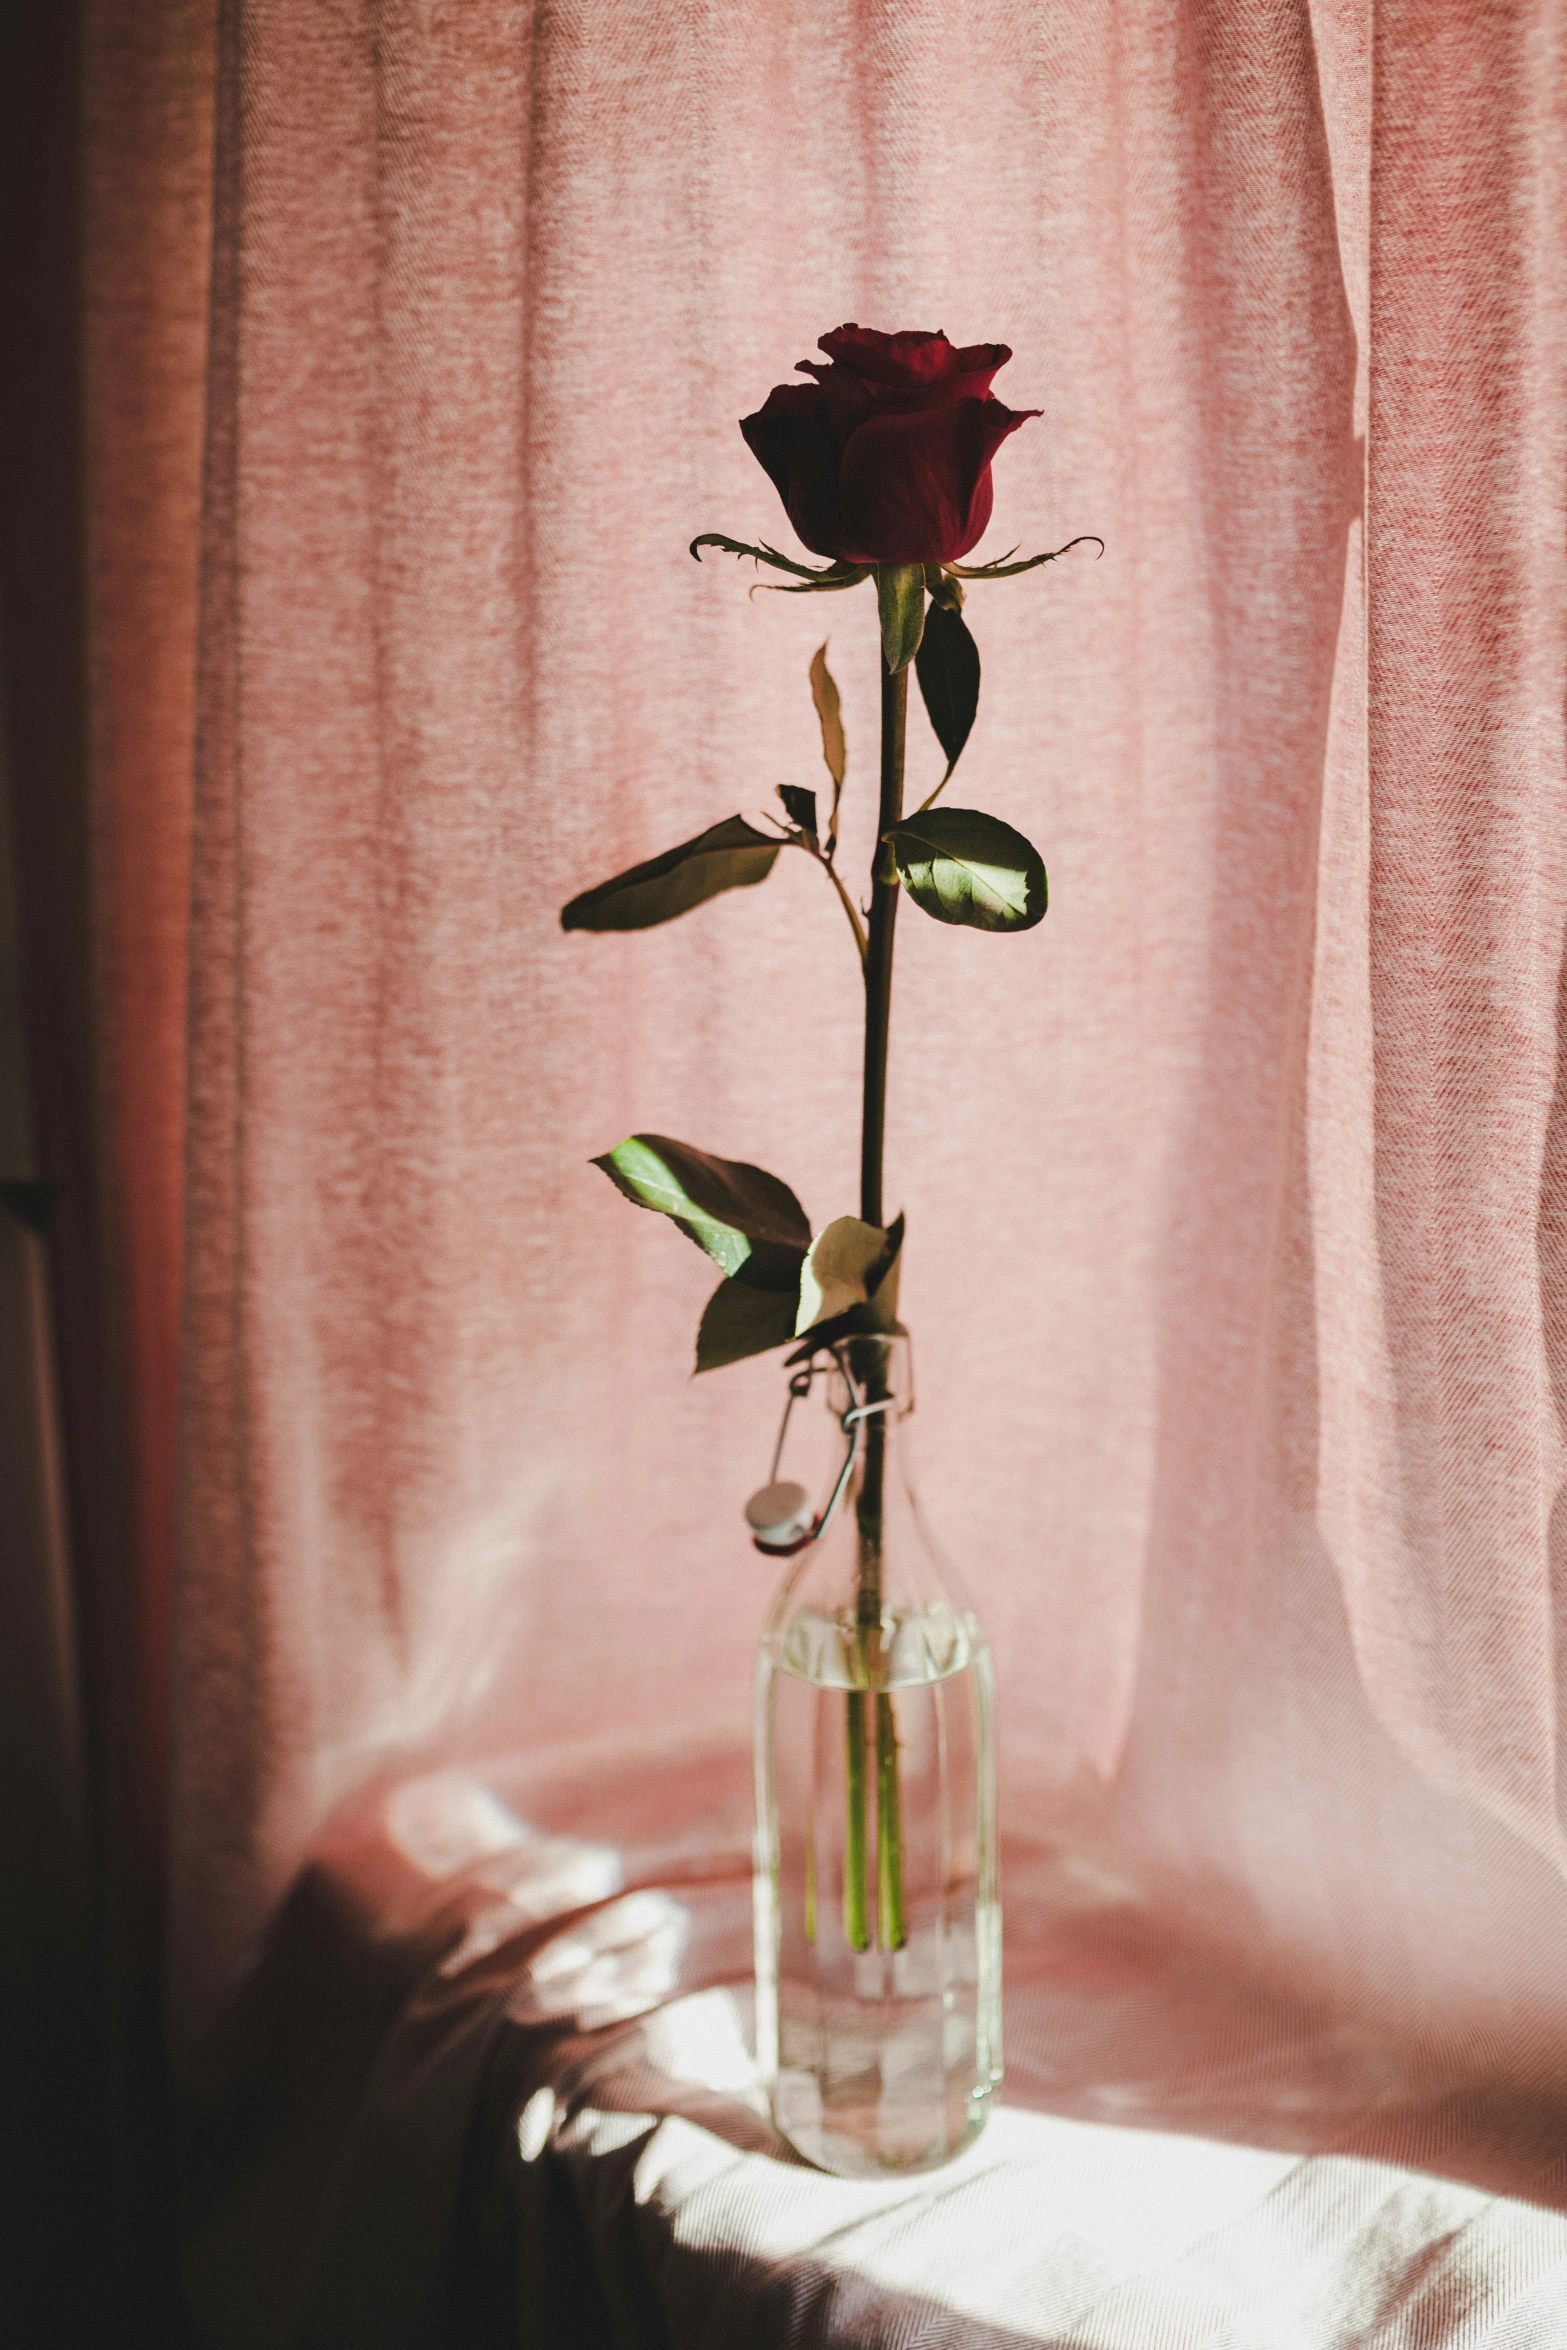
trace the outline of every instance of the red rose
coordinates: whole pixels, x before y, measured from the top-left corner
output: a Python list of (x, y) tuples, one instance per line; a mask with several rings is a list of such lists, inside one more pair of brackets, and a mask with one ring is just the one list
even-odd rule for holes
[(890, 335), (848, 324), (819, 340), (830, 364), (805, 361), (798, 364), (816, 382), (775, 386), (761, 409), (740, 422), (745, 440), (778, 489), (797, 535), (813, 552), (854, 564), (940, 564), (958, 560), (976, 544), (991, 518), (991, 460), (1004, 439), (1037, 411), (1013, 412), (990, 393), (991, 378), (1012, 355), (1004, 344), (954, 348), (942, 333), (903, 332)]

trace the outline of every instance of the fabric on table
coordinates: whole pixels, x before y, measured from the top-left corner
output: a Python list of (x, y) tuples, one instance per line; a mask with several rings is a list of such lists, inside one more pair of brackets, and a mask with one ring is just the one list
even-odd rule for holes
[[(991, 2350), (1542, 2350), (1567, 2335), (1567, 2219), (1561, 2208), (1562, 2107), (1508, 2114), (1483, 2080), (1445, 2109), (1432, 2102), (1429, 2064), (1349, 2010), (1307, 2009), (1182, 1936), (1145, 1890), (1084, 1881), (1068, 1854), (1010, 1849), (1006, 2089), (976, 2147), (928, 2177), (867, 2185), (815, 2173), (772, 2133), (751, 2054), (745, 1754), (649, 1761), (665, 1842), (647, 1845), (623, 1788), (550, 1779), (528, 1764), (390, 1783), (335, 1821), (290, 1895), (200, 2092), (189, 2279), (206, 2341), (379, 2350), (564, 2343), (581, 2350), (703, 2350), (737, 2341), (807, 2350), (915, 2342)], [(699, 1786), (708, 1808), (671, 1836)], [(620, 1818), (625, 1844), (582, 1832)]]

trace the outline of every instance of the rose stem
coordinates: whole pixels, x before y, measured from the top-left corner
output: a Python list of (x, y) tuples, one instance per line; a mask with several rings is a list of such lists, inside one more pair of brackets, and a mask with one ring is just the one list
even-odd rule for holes
[(891, 1694), (880, 1691), (876, 1699), (878, 1918), (882, 1946), (893, 1951), (904, 1946), (906, 1939), (903, 1904), (903, 1860), (901, 1838), (901, 1810), (896, 1729)]
[[(861, 1218), (870, 1225), (882, 1225), (886, 1091), (894, 935), (900, 884), (881, 839), (902, 816), (907, 718), (908, 670), (890, 673), (882, 659), (880, 794), (864, 978), (866, 1003), (861, 1166)], [(882, 1947), (895, 1950), (905, 1943), (896, 1731), (890, 1694), (875, 1693), (878, 1925)], [(887, 1436), (885, 1413), (875, 1413), (862, 1423), (864, 1463), (856, 1507), (858, 1539), (857, 1621), (862, 1679), (870, 1683), (871, 1633), (880, 1629), (882, 1601), (883, 1501)], [(845, 1901), (846, 1932), (853, 1948), (868, 1948), (866, 1719), (864, 1696), (856, 1690), (846, 1700), (848, 1818)], [(866, 1378), (866, 1401), (885, 1400), (887, 1389), (879, 1369)]]
[(847, 1813), (844, 1886), (844, 1931), (849, 1947), (857, 1952), (866, 1952), (870, 1944), (868, 1901), (866, 1834), (866, 1772), (865, 1693), (853, 1689), (846, 1696), (846, 1779)]
[(861, 1219), (879, 1228), (883, 1221), (883, 1173), (888, 1045), (895, 924), (900, 887), (895, 870), (884, 878), (882, 837), (902, 816), (909, 671), (889, 674), (882, 659), (880, 797), (864, 979), (866, 1000), (861, 1157)]

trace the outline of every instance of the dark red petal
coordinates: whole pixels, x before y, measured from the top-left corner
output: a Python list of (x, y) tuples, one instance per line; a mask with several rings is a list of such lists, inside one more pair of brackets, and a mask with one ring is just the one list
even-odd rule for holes
[(995, 372), (1012, 356), (1006, 345), (979, 345), (955, 349), (942, 332), (905, 331), (889, 335), (850, 324), (820, 338), (820, 346), (832, 360), (874, 385), (927, 399), (939, 391), (950, 397), (983, 397)]
[(917, 388), (943, 377), (952, 348), (943, 333), (915, 329), (889, 335), (849, 323), (819, 338), (819, 346), (833, 360), (872, 381), (898, 388)]
[(971, 461), (977, 465), (976, 481), (965, 535), (952, 560), (960, 559), (978, 543), (991, 519), (993, 492), (990, 468), (992, 459), (1006, 439), (1025, 422), (1041, 416), (1041, 411), (1013, 411), (993, 396), (982, 401), (964, 402), (960, 412), (964, 430), (968, 433)]
[(836, 560), (838, 552), (837, 450), (820, 388), (814, 385), (775, 386), (761, 410), (740, 421), (742, 435), (780, 494), (797, 535), (811, 551)]
[(991, 506), (990, 460), (1003, 440), (1034, 412), (1013, 412), (994, 399), (965, 399), (941, 409), (877, 413), (855, 432), (843, 454), (839, 481), (842, 557), (853, 562), (938, 563), (956, 560), (976, 543), (989, 521)]
[(956, 351), (953, 369), (954, 376), (982, 372), (992, 375), (1012, 359), (1012, 348), (1004, 344), (981, 344), (976, 346), (961, 347)]
[(837, 445), (841, 449), (852, 431), (880, 404), (881, 399), (893, 397), (841, 366), (800, 361), (799, 366), (817, 377)]
[(822, 394), (819, 385), (799, 385), (788, 383), (773, 387), (758, 414), (770, 418), (781, 415), (794, 416), (806, 415), (820, 405)]

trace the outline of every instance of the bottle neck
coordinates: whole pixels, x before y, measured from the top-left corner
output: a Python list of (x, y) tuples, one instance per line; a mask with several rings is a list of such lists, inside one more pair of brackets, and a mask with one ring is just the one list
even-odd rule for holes
[(855, 1531), (856, 1573), (855, 1613), (863, 1626), (879, 1624), (887, 1591), (887, 1558), (892, 1514), (901, 1499), (897, 1442), (898, 1424), (913, 1404), (908, 1339), (899, 1333), (848, 1337), (835, 1351), (847, 1425), (853, 1430), (858, 1455), (850, 1495)]
[(830, 1404), (840, 1416), (852, 1408), (866, 1411), (866, 1427), (877, 1420), (885, 1424), (902, 1422), (913, 1409), (914, 1399), (911, 1346), (906, 1332), (854, 1336), (840, 1341), (833, 1351), (837, 1372), (831, 1383)]

